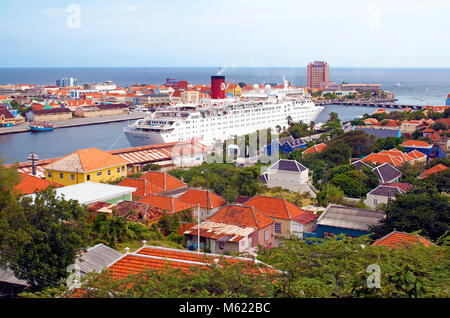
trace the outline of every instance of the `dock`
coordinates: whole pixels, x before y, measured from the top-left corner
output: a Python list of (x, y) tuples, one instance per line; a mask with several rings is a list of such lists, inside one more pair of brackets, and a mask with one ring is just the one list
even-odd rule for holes
[[(120, 115), (88, 118), (74, 118), (66, 120), (47, 122), (53, 124), (55, 129), (60, 128), (76, 127), (77, 126), (91, 125), (123, 121), (141, 119), (148, 115), (144, 112), (132, 112), (132, 113)], [(29, 124), (27, 122), (11, 127), (6, 127), (0, 128), (0, 135), (5, 134), (19, 133), (31, 131)]]

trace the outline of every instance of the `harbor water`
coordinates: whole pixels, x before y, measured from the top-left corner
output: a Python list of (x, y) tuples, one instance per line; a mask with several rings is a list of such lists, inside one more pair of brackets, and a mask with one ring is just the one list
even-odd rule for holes
[[(34, 133), (28, 132), (14, 134), (0, 135), (0, 155), (6, 163), (22, 162), (26, 160), (28, 154), (34, 152), (42, 159), (61, 157), (79, 149), (93, 147), (103, 150), (108, 150), (131, 147), (123, 132), (123, 128), (132, 122), (127, 121), (94, 125), (55, 129), (51, 132)], [(210, 76), (217, 73), (218, 68), (75, 68), (23, 69), (0, 68), (0, 84), (16, 83), (35, 84), (53, 84), (56, 79), (63, 77), (73, 77), (78, 79), (79, 83), (111, 81), (119, 85), (126, 86), (138, 83), (157, 84), (163, 84), (166, 78), (175, 78), (179, 80), (187, 80), (194, 84), (209, 84)], [(351, 68), (332, 68), (330, 72), (330, 79), (338, 83), (381, 83), (384, 90), (394, 92), (399, 103), (421, 105), (445, 105), (444, 101), (450, 90), (450, 69), (399, 69)], [(223, 72), (228, 81), (251, 83), (281, 83), (283, 75), (295, 85), (306, 85), (306, 68), (228, 68), (224, 67)], [(315, 120), (316, 123), (325, 122), (329, 117), (329, 112), (336, 112), (341, 120), (349, 120), (367, 113), (372, 113), (377, 109), (372, 107), (333, 105), (327, 105)]]

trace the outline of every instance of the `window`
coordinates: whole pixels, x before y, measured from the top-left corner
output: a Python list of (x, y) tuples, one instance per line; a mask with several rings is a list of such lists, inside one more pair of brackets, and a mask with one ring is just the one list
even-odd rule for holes
[(120, 173), (120, 167), (117, 168), (117, 173)]
[(97, 172), (97, 176), (102, 176), (102, 172), (100, 171), (101, 172)]
[(61, 180), (62, 178), (63, 180), (63, 173), (61, 173), (59, 175)]
[(269, 238), (269, 233), (266, 229), (265, 234), (265, 240), (267, 241)]
[(51, 178), (52, 176), (52, 174), (49, 170), (48, 175), (48, 177)]
[(374, 206), (378, 205), (377, 204), (377, 199), (374, 199)]
[(71, 180), (74, 181), (75, 179), (75, 175), (73, 174), (71, 174)]
[(111, 170), (108, 170), (108, 175), (111, 175)]
[(90, 182), (90, 175), (89, 174), (86, 176), (88, 182), (89, 180)]
[(281, 232), (281, 223), (275, 223), (275, 233), (276, 233), (280, 234)]
[(224, 247), (225, 243), (223, 242), (219, 242), (219, 249), (224, 249)]

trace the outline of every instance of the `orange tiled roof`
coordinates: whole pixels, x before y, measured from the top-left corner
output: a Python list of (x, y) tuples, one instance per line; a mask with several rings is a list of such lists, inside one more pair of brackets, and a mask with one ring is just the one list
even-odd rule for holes
[(190, 251), (173, 249), (160, 247), (144, 246), (135, 253), (125, 255), (112, 264), (107, 270), (113, 274), (115, 278), (122, 279), (128, 275), (132, 274), (136, 274), (146, 269), (151, 270), (162, 270), (168, 267), (180, 269), (187, 273), (194, 273), (196, 268), (207, 268), (212, 264), (216, 262), (220, 265), (241, 263), (249, 267), (258, 264), (263, 266), (259, 268), (251, 267), (251, 270), (255, 270), (258, 272), (273, 272), (277, 270), (259, 261), (248, 258), (227, 256), (215, 254), (199, 253)]
[(256, 229), (260, 229), (265, 227), (273, 223), (273, 220), (269, 217), (262, 213), (257, 209), (250, 206), (227, 205), (206, 220), (211, 222), (220, 223), (234, 225), (241, 227), (251, 227)]
[(134, 187), (138, 189), (132, 194), (136, 196), (144, 197), (150, 194), (157, 194), (165, 191), (163, 189), (150, 182), (143, 179), (126, 178), (117, 185), (121, 186), (125, 186)]
[(444, 165), (440, 163), (425, 171), (420, 175), (420, 178), (425, 178), (431, 175), (432, 174), (447, 170), (449, 168)]
[(125, 165), (129, 162), (124, 159), (113, 155), (103, 151), (96, 148), (88, 148), (86, 149), (79, 150), (60, 159), (44, 167), (45, 169), (49, 169), (59, 171), (64, 171), (85, 173), (102, 169), (110, 167), (114, 167), (120, 165)]
[(389, 234), (375, 241), (372, 245), (377, 246), (382, 246), (397, 247), (404, 246), (410, 244), (416, 244), (421, 243), (427, 246), (433, 245), (433, 243), (420, 236), (416, 234), (410, 234), (402, 232), (393, 231)]
[(303, 153), (309, 154), (317, 152), (321, 152), (326, 148), (326, 144), (325, 143), (321, 143), (313, 146), (305, 150)]
[(428, 143), (424, 141), (416, 140), (408, 140), (400, 144), (404, 147), (415, 147), (428, 148), (432, 146)]
[(139, 178), (141, 179), (145, 179), (156, 186), (160, 188), (164, 191), (167, 191), (175, 189), (186, 186), (186, 184), (178, 179), (165, 172), (153, 171), (149, 171)]
[(389, 150), (384, 150), (378, 153), (372, 153), (361, 160), (367, 162), (371, 162), (377, 164), (381, 164), (388, 163), (394, 166), (398, 166), (406, 162), (413, 161), (419, 159), (423, 159), (426, 155), (416, 150), (412, 151), (408, 153), (404, 153), (397, 149), (393, 149)]
[(183, 201), (187, 202), (195, 206), (200, 205), (201, 208), (206, 208), (213, 209), (225, 205), (226, 201), (221, 197), (213, 192), (200, 189), (191, 189), (186, 192), (177, 198)]
[(266, 215), (270, 217), (289, 220), (296, 219), (296, 217), (299, 223), (305, 224), (310, 222), (314, 220), (313, 213), (303, 210), (295, 205), (286, 200), (282, 198), (270, 197), (266, 196), (256, 195), (245, 203), (242, 205), (246, 206), (250, 206), (254, 207), (262, 212)]
[(23, 195), (35, 193), (43, 190), (50, 186), (55, 186), (56, 188), (60, 187), (64, 186), (63, 185), (56, 183), (27, 174), (20, 173), (20, 182), (14, 188), (14, 190)]
[(145, 203), (152, 206), (174, 213), (180, 212), (194, 207), (193, 205), (182, 201), (175, 198), (171, 197), (156, 195), (148, 195), (137, 202)]

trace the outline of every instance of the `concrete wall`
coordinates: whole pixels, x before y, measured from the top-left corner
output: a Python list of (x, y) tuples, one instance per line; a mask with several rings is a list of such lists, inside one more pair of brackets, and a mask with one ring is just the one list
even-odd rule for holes
[(30, 119), (34, 121), (40, 122), (44, 121), (45, 122), (51, 121), (64, 120), (71, 119), (72, 117), (72, 112), (67, 112), (63, 113), (45, 114), (37, 114), (31, 113)]

